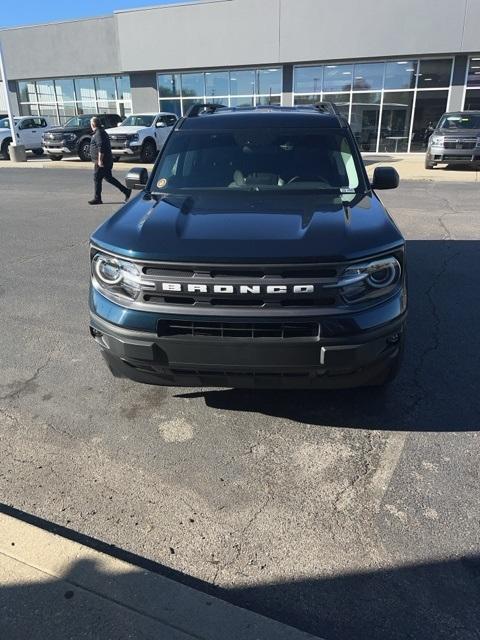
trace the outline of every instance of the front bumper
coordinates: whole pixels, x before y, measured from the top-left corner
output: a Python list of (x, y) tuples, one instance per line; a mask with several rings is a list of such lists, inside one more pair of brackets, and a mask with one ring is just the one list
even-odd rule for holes
[(124, 156), (132, 157), (139, 156), (141, 151), (141, 143), (139, 142), (135, 144), (129, 143), (125, 143), (122, 145), (115, 146), (115, 142), (111, 142), (111, 149), (112, 155), (121, 157)]
[[(302, 338), (279, 339), (231, 338), (207, 336), (164, 336), (156, 332), (120, 326), (98, 315), (106, 309), (105, 298), (92, 289), (90, 329), (114, 375), (144, 383), (171, 386), (270, 387), (297, 388), (346, 388), (367, 385), (381, 374), (398, 356), (401, 349), (406, 316), (405, 303), (398, 297), (358, 315), (350, 326), (357, 326), (356, 332), (334, 336), (335, 318), (317, 317), (320, 328), (319, 337), (306, 339)], [(171, 316), (148, 313), (155, 326)], [(338, 317), (338, 327), (345, 326), (343, 319)], [(262, 319), (268, 324), (271, 317)]]
[(77, 153), (75, 146), (71, 147), (66, 146), (66, 144), (62, 143), (57, 143), (56, 145), (48, 144), (43, 143), (43, 148), (46, 153), (50, 155), (69, 155)]
[(427, 161), (434, 163), (459, 164), (480, 163), (480, 147), (476, 147), (472, 149), (447, 149), (442, 146), (432, 146), (427, 150)]

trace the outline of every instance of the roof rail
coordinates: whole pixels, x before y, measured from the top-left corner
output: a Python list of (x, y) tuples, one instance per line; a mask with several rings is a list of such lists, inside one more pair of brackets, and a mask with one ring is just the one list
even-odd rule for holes
[(322, 102), (316, 103), (312, 106), (319, 111), (333, 115), (342, 117), (342, 115), (336, 104), (332, 102), (326, 101)]
[(203, 113), (211, 114), (220, 109), (228, 108), (226, 105), (214, 103), (196, 103), (191, 106), (188, 110), (185, 116), (188, 118), (193, 117), (197, 117)]

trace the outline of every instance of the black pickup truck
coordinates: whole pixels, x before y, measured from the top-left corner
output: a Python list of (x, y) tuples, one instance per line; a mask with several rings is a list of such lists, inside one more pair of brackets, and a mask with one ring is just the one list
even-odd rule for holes
[(193, 105), (187, 116), (177, 121), (149, 177), (145, 168), (130, 170), (125, 184), (142, 191), (91, 235), (90, 330), (114, 375), (152, 384), (189, 386), (327, 388), (383, 385), (394, 379), (402, 357), (407, 306), (405, 241), (375, 191), (397, 187), (399, 179), (393, 167), (377, 167), (371, 184), (350, 127), (332, 104), (323, 103), (309, 107), (226, 108), (219, 105)]
[(69, 119), (64, 126), (53, 128), (43, 135), (42, 141), (44, 150), (53, 161), (61, 160), (65, 156), (71, 157), (76, 155), (83, 161), (90, 161), (90, 143), (93, 133), (91, 129), (90, 122), (91, 118), (97, 115), (101, 120), (104, 128), (116, 127), (122, 119), (118, 114), (96, 114), (94, 113), (75, 116)]

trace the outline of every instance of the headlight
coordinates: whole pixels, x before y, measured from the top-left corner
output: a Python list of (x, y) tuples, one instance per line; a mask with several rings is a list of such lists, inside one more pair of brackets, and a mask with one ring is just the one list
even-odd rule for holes
[(443, 146), (444, 142), (444, 136), (434, 135), (432, 135), (431, 138), (431, 144), (437, 146)]
[(77, 138), (76, 134), (70, 133), (68, 133), (64, 135), (64, 140), (67, 141), (71, 142), (76, 140)]
[(341, 275), (339, 279), (335, 284), (325, 285), (328, 288), (332, 288), (339, 289), (342, 297), (348, 303), (355, 303), (370, 299), (376, 299), (388, 295), (393, 291), (400, 281), (402, 273), (402, 267), (398, 259), (392, 255), (387, 257), (347, 267)]
[(96, 253), (92, 261), (92, 279), (99, 289), (117, 296), (133, 300), (137, 299), (142, 289), (141, 282), (141, 273), (139, 268), (134, 264), (114, 257), (99, 253)]
[(139, 140), (139, 135), (137, 134), (133, 134), (128, 136), (128, 142), (137, 141)]

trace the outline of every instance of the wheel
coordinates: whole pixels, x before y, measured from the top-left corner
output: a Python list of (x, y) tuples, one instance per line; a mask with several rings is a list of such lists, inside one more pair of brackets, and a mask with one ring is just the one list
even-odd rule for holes
[(63, 156), (59, 155), (51, 155), (49, 156), (51, 161), (61, 161)]
[(425, 169), (430, 170), (434, 169), (436, 166), (436, 164), (429, 161), (427, 157), (425, 160)]
[(6, 138), (2, 144), (1, 149), (1, 155), (4, 160), (10, 160), (10, 156), (9, 153), (8, 148), (12, 141), (10, 138)]
[(88, 139), (83, 139), (80, 143), (78, 149), (78, 155), (81, 161), (89, 161), (91, 160), (90, 151), (90, 140)]
[(32, 149), (34, 155), (37, 156), (41, 156), (45, 153), (44, 152), (43, 148)]
[(140, 157), (141, 162), (148, 163), (154, 163), (157, 153), (156, 145), (153, 140), (146, 140), (142, 146)]

